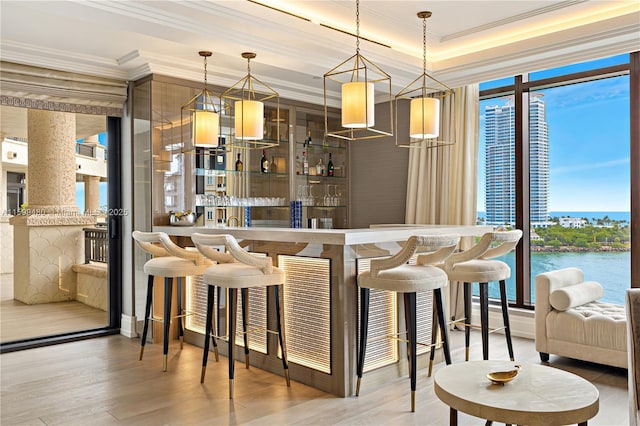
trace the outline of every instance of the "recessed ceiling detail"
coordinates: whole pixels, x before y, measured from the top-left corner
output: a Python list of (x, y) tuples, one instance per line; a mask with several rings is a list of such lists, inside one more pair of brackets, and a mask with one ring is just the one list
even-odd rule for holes
[(510, 16), (506, 18), (494, 21), (443, 36), (439, 40), (443, 42), (478, 33), (488, 30), (501, 27), (505, 25), (524, 20), (537, 16), (542, 15), (588, 1), (589, 0), (565, 0), (567, 1), (556, 2), (540, 8)]

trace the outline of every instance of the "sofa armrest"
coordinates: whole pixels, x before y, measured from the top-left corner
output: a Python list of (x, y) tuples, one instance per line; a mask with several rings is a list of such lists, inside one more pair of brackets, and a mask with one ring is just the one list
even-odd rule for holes
[(547, 344), (546, 318), (553, 308), (550, 304), (549, 297), (554, 290), (579, 283), (584, 281), (584, 276), (582, 271), (577, 268), (567, 268), (559, 270), (538, 274), (535, 278), (535, 338), (536, 350), (539, 352), (548, 353)]

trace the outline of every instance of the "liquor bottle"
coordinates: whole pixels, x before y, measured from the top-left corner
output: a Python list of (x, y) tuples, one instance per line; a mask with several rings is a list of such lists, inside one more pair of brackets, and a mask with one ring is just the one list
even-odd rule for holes
[(308, 131), (306, 140), (304, 145), (311, 146), (312, 144), (311, 131)]
[(302, 163), (302, 174), (307, 175), (309, 174), (309, 164), (306, 156), (306, 152), (303, 152)]
[(277, 173), (277, 164), (273, 155), (272, 158), (269, 171), (271, 173)]
[(327, 176), (334, 176), (334, 166), (332, 160), (332, 155), (333, 154), (329, 153), (329, 160), (327, 166)]
[(325, 168), (322, 157), (321, 159), (320, 157), (316, 166), (316, 175), (320, 176), (324, 176)]
[(301, 165), (299, 156), (296, 156), (296, 161), (295, 165), (296, 169), (296, 174), (299, 175), (301, 174)]
[(239, 152), (237, 155), (237, 160), (235, 164), (235, 170), (238, 171), (243, 171), (243, 163), (241, 160), (241, 155)]
[(269, 163), (266, 156), (266, 152), (267, 151), (263, 150), (262, 155), (262, 157), (260, 161), (260, 171), (263, 173), (268, 173), (269, 171)]

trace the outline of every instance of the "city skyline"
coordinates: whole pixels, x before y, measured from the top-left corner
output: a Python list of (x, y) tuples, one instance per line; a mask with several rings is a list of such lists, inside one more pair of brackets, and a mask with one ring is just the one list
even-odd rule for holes
[[(537, 92), (543, 94), (546, 106), (546, 119), (549, 130), (549, 211), (630, 211), (629, 108), (629, 75), (615, 77), (547, 89)], [(484, 128), (486, 122), (485, 105), (506, 105), (506, 99), (496, 98), (480, 101), (480, 137), (478, 178), (478, 211), (484, 211), (485, 201), (485, 160), (483, 155), (486, 144)], [(619, 56), (597, 62), (600, 67), (620, 62)], [(567, 72), (576, 71), (568, 68)]]
[[(485, 107), (485, 125), (484, 129), (485, 143), (485, 201), (486, 220), (488, 224), (515, 224), (515, 138), (515, 106), (512, 96), (507, 98), (504, 106), (490, 105)], [(542, 99), (543, 95), (539, 93), (531, 96), (529, 111), (530, 145), (530, 215), (532, 223), (546, 223), (548, 218), (549, 179), (548, 138), (548, 130), (545, 115), (545, 103)]]

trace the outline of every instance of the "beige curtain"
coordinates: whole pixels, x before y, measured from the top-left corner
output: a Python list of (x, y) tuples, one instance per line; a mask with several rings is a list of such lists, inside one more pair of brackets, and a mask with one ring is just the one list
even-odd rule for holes
[[(455, 95), (444, 100), (442, 110), (441, 140), (456, 141), (453, 145), (427, 149), (411, 148), (409, 158), (405, 224), (445, 224), (472, 225), (476, 223), (478, 142), (479, 116), (479, 84), (475, 84), (455, 89)], [(453, 318), (461, 318), (463, 304), (461, 283), (453, 283), (450, 287), (450, 311)], [(461, 243), (460, 249), (468, 249), (474, 242), (472, 238), (465, 238)]]

